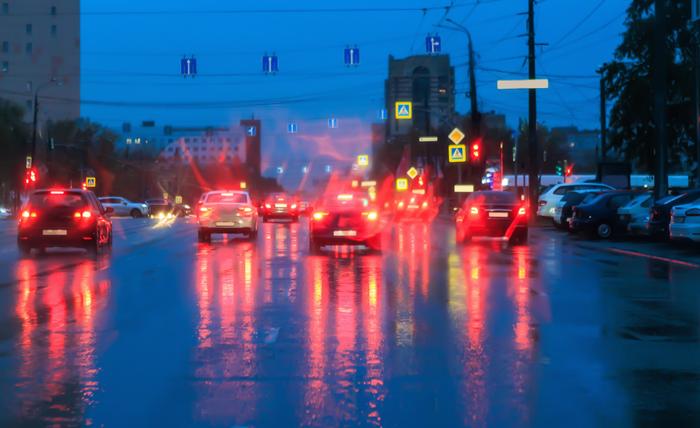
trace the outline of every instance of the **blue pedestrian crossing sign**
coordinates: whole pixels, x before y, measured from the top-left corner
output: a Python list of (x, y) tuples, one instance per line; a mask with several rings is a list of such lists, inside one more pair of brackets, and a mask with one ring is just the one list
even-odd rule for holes
[(448, 153), (449, 163), (461, 163), (466, 162), (466, 146), (463, 144), (457, 144), (453, 145), (448, 145)]
[(412, 102), (408, 101), (397, 101), (395, 104), (395, 119), (400, 120), (408, 120), (412, 119)]

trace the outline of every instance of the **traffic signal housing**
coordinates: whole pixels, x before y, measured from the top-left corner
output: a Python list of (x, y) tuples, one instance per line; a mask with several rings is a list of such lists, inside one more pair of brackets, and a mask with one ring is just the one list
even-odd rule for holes
[(483, 154), (482, 151), (482, 140), (479, 138), (472, 141), (469, 146), (469, 151), (470, 161), (475, 164), (481, 163)]
[(558, 161), (555, 167), (555, 171), (557, 176), (561, 176), (564, 175), (564, 169), (561, 164)]
[(26, 169), (25, 174), (25, 186), (30, 187), (28, 186), (33, 186), (37, 183), (38, 175), (36, 169), (33, 167)]

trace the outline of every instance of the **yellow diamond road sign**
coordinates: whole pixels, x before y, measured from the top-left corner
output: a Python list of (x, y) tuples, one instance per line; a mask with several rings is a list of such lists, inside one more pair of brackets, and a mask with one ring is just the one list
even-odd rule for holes
[(398, 120), (408, 120), (412, 119), (412, 102), (408, 101), (397, 101), (395, 104), (395, 118)]
[(465, 135), (460, 129), (456, 128), (454, 128), (447, 137), (455, 144), (460, 144), (463, 139), (464, 139)]
[(461, 144), (454, 145), (449, 145), (448, 147), (449, 163), (455, 163), (466, 162), (466, 146)]
[(396, 190), (399, 191), (406, 191), (408, 188), (408, 180), (405, 178), (400, 178), (396, 179)]
[(86, 177), (86, 179), (85, 183), (86, 187), (92, 188), (96, 187), (96, 178), (94, 177)]
[(411, 167), (407, 172), (407, 174), (411, 179), (415, 179), (415, 178), (418, 174), (418, 172), (416, 168), (415, 167)]

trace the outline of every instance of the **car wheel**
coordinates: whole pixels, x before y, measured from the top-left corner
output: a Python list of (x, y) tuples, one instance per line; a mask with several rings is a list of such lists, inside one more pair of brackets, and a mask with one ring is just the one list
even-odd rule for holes
[(17, 245), (20, 255), (25, 257), (30, 255), (31, 253), (31, 246), (23, 242), (18, 242)]
[(318, 254), (321, 252), (321, 248), (322, 246), (316, 241), (312, 238), (310, 238), (309, 241), (309, 250), (310, 254)]
[(130, 212), (130, 216), (133, 218), (138, 218), (142, 217), (142, 212), (137, 209), (132, 209)]
[(596, 231), (597, 236), (602, 239), (609, 239), (612, 234), (612, 228), (609, 224), (605, 223), (602, 223), (597, 226)]

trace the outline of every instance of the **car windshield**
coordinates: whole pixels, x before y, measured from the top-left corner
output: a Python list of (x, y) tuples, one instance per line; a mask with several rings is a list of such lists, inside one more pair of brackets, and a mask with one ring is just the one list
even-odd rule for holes
[(40, 209), (48, 209), (61, 207), (64, 208), (80, 208), (87, 205), (87, 201), (81, 193), (77, 192), (49, 191), (35, 192), (30, 198), (29, 203), (33, 208)]
[(240, 204), (247, 203), (247, 195), (242, 193), (212, 193), (207, 196), (206, 203), (227, 203)]

